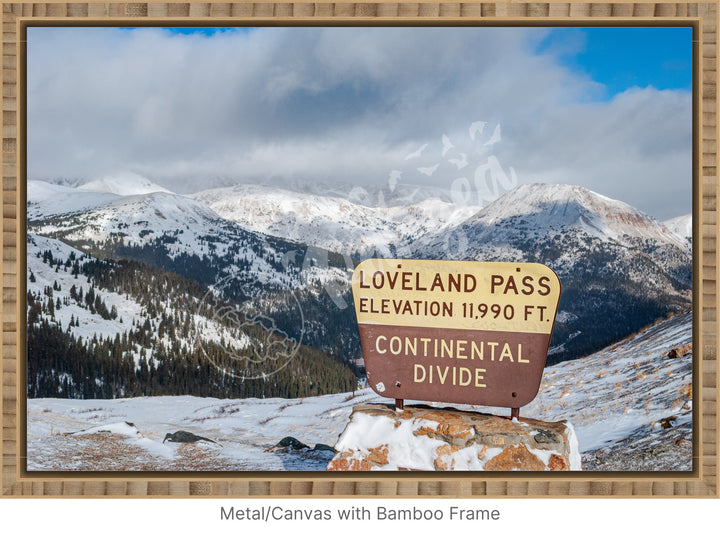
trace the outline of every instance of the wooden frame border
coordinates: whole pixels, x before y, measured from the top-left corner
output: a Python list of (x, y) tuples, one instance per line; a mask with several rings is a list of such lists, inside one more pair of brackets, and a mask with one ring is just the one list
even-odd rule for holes
[[(573, 2), (530, 3), (525, 1), (469, 2), (395, 2), (337, 3), (324, 1), (275, 3), (241, 1), (233, 3), (197, 2), (28, 2), (2, 2), (0, 55), (2, 59), (2, 222), (0, 275), (2, 279), (2, 359), (0, 365), (0, 412), (3, 416), (0, 437), (1, 496), (156, 497), (208, 496), (212, 497), (267, 496), (341, 497), (352, 496), (442, 497), (571, 496), (646, 497), (663, 496), (718, 497), (718, 376), (717, 372), (718, 306), (718, 195), (717, 152), (718, 148), (717, 45), (718, 0), (703, 2), (644, 2), (587, 3)], [(631, 24), (635, 22), (694, 25), (694, 140), (693, 200), (694, 390), (696, 411), (694, 421), (694, 471), (673, 473), (578, 473), (557, 477), (524, 473), (511, 477), (453, 475), (401, 477), (397, 475), (299, 473), (291, 476), (276, 473), (239, 475), (188, 473), (166, 474), (93, 474), (34, 476), (23, 472), (18, 459), (23, 450), (25, 397), (21, 391), (24, 366), (19, 359), (24, 331), (22, 300), (25, 283), (24, 235), (26, 231), (25, 192), (19, 181), (25, 179), (24, 126), (24, 29), (27, 24), (134, 25), (150, 24), (263, 25), (300, 24), (442, 24), (446, 25), (549, 24), (592, 23)]]

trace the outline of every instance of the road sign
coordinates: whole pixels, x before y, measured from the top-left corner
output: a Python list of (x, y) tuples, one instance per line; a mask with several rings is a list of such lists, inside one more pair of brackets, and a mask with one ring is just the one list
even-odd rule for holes
[(373, 390), (384, 397), (520, 408), (530, 402), (537, 394), (545, 364), (561, 291), (560, 281), (554, 271), (541, 264), (523, 263), (378, 259), (368, 259), (359, 264), (353, 274), (352, 287), (368, 381)]

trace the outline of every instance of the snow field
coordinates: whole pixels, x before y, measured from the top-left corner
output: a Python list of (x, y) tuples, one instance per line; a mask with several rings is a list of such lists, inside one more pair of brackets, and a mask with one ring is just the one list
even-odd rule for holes
[[(119, 436), (145, 453), (125, 461), (123, 470), (132, 470), (135, 462), (147, 465), (151, 459), (173, 459), (173, 470), (196, 469), (200, 460), (186, 455), (190, 445), (162, 444), (165, 433), (183, 429), (215, 440), (221, 445), (201, 444), (193, 446), (196, 455), (212, 457), (215, 468), (226, 470), (324, 470), (329, 458), (320, 454), (266, 451), (286, 436), (292, 436), (311, 447), (318, 443), (334, 446), (346, 426), (354, 405), (393, 402), (365, 388), (357, 392), (299, 399), (220, 399), (185, 396), (95, 400), (28, 399), (28, 469), (33, 470), (57, 470), (74, 469), (58, 462), (65, 447), (58, 434), (111, 430), (123, 422), (132, 422), (138, 434), (131, 434), (120, 425)], [(548, 421), (568, 420), (580, 452), (590, 452), (636, 436), (660, 438), (666, 421), (677, 427), (692, 422), (691, 399), (692, 360), (689, 354), (677, 359), (669, 359), (666, 352), (692, 339), (692, 316), (687, 312), (669, 318), (628, 339), (588, 357), (546, 368), (537, 399), (521, 409), (521, 416)], [(427, 447), (417, 451), (393, 453), (390, 462), (403, 467), (423, 466), (429, 451), (439, 445), (429, 437)], [(345, 439), (370, 446), (380, 436), (388, 434), (377, 417), (356, 435)], [(470, 405), (457, 408), (504, 415), (509, 410)], [(455, 460), (469, 470), (482, 468), (470, 457)], [(691, 459), (677, 458), (675, 466), (687, 466)], [(408, 421), (406, 433), (414, 431)], [(581, 461), (572, 458), (573, 467)], [(429, 403), (437, 408), (445, 404)]]

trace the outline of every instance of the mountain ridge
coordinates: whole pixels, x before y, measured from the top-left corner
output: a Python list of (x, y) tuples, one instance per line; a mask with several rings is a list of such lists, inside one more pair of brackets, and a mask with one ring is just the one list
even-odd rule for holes
[(652, 236), (665, 241), (672, 242), (681, 247), (686, 246), (683, 242), (676, 240), (674, 235), (661, 223), (624, 202), (610, 198), (583, 187), (570, 185), (534, 183), (519, 186), (479, 211), (474, 217), (489, 224), (498, 219), (505, 219), (517, 215), (529, 215), (540, 212), (548, 214), (547, 223), (556, 227), (568, 226), (579, 223), (591, 234), (606, 240), (610, 239), (621, 240), (625, 234), (634, 237), (645, 237)]
[(457, 224), (477, 211), (474, 207), (462, 206), (431, 197), (409, 205), (386, 206), (370, 206), (334, 195), (320, 195), (313, 193), (300, 193), (274, 187), (257, 185), (237, 185), (237, 186), (202, 191), (189, 196), (208, 206), (225, 219), (236, 222), (245, 228), (304, 243), (356, 257), (365, 257), (375, 254), (390, 254), (413, 236), (430, 229), (439, 231)]
[[(379, 209), (368, 209), (334, 197), (302, 196), (263, 186), (237, 187), (234, 191), (253, 206), (246, 216), (262, 211), (268, 216), (259, 224), (266, 234), (221, 217), (215, 210), (194, 198), (161, 192), (113, 197), (104, 205), (89, 210), (33, 219), (29, 224), (31, 231), (69, 241), (88, 252), (138, 260), (187, 276), (208, 287), (223, 290), (226, 298), (254, 303), (283, 323), (292, 337), (311, 336), (311, 345), (352, 360), (360, 357), (349, 280), (354, 264), (363, 257), (348, 234), (332, 237), (332, 232), (347, 222), (353, 233), (375, 228), (393, 238), (365, 249), (381, 257), (486, 261), (541, 262), (555, 270), (563, 282), (563, 293), (548, 363), (553, 363), (587, 354), (664, 315), (689, 305), (692, 271), (690, 243), (645, 214), (620, 201), (616, 201), (577, 186), (534, 184), (519, 187), (482, 209), (452, 213), (454, 206), (439, 200), (409, 207)], [(307, 317), (303, 328), (291, 326), (296, 320), (274, 301), (284, 292), (295, 292)], [(330, 250), (302, 243), (309, 235), (333, 240), (356, 250)], [(231, 198), (225, 190), (214, 190), (213, 198)], [(399, 227), (393, 217), (394, 212), (400, 220), (414, 214)], [(217, 285), (230, 277), (230, 285)], [(294, 224), (305, 217), (303, 225)]]

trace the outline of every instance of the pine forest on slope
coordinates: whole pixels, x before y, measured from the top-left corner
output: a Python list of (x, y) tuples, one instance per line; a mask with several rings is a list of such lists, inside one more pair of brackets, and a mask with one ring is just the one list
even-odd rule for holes
[[(327, 354), (300, 344), (289, 344), (280, 331), (266, 328), (261, 319), (255, 321), (224, 315), (210, 314), (210, 310), (221, 310), (224, 304), (214, 299), (212, 308), (200, 306), (208, 291), (195, 282), (178, 275), (132, 261), (98, 260), (53, 239), (28, 235), (28, 397), (107, 398), (153, 395), (179, 395), (191, 392), (196, 395), (218, 397), (301, 397), (353, 390), (357, 380), (347, 365)], [(286, 359), (256, 358), (266, 352), (264, 345), (284, 354)], [(202, 347), (197, 342), (198, 325), (202, 325)], [(250, 378), (268, 375), (272, 380), (258, 381)]]

